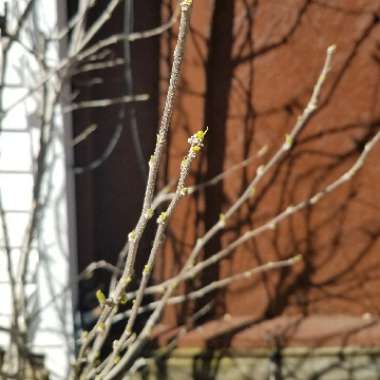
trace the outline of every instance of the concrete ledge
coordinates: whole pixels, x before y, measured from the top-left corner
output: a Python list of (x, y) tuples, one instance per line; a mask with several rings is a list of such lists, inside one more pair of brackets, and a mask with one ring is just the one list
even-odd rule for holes
[(135, 379), (154, 380), (206, 380), (210, 379), (221, 380), (316, 380), (380, 380), (380, 348), (362, 348), (354, 347), (338, 348), (329, 347), (319, 349), (301, 348), (290, 348), (279, 351), (272, 351), (264, 349), (257, 349), (244, 352), (224, 351), (205, 351), (197, 349), (181, 349), (174, 351), (168, 359), (159, 361), (149, 360), (149, 367)]
[[(181, 337), (178, 342), (178, 347), (166, 360), (156, 361), (151, 360), (145, 379), (180, 380), (207, 379), (224, 380), (350, 380), (380, 380), (380, 321), (376, 316), (330, 315), (314, 315), (312, 316), (283, 316), (262, 322), (258, 322), (251, 317), (229, 317), (212, 321), (194, 329)], [(173, 337), (173, 332), (158, 334), (161, 345), (164, 348), (168, 338)]]

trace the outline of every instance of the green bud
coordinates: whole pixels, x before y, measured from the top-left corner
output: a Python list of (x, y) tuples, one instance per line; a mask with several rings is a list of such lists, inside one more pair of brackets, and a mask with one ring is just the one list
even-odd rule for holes
[(100, 289), (99, 288), (96, 292), (96, 297), (100, 305), (102, 306), (104, 305), (106, 301), (106, 297), (102, 290)]

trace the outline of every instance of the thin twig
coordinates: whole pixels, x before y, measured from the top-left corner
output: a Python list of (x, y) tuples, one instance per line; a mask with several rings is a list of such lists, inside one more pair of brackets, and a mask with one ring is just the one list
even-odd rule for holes
[(95, 108), (99, 108), (108, 107), (114, 105), (135, 102), (147, 101), (149, 98), (149, 94), (140, 94), (138, 95), (131, 95), (123, 96), (115, 98), (84, 101), (72, 104), (68, 106), (64, 107), (63, 111), (67, 113), (81, 109)]
[(307, 124), (310, 119), (317, 109), (320, 93), (323, 85), (331, 68), (332, 60), (335, 50), (335, 46), (331, 46), (327, 49), (326, 58), (322, 70), (315, 85), (310, 99), (302, 114), (299, 117), (291, 132), (285, 136), (285, 140), (281, 147), (272, 157), (267, 164), (259, 167), (254, 178), (243, 193), (224, 214), (222, 218), (211, 227), (202, 238), (199, 238), (191, 255), (192, 262), (200, 253), (209, 240), (216, 235), (219, 231), (223, 229), (228, 221), (241, 207), (251, 196), (257, 185), (265, 176), (292, 148), (297, 137)]
[(93, 38), (96, 34), (112, 16), (112, 14), (121, 1), (122, 0), (111, 0), (107, 6), (98, 18), (89, 28), (86, 32), (78, 42), (73, 50), (72, 54), (75, 55), (85, 47)]
[(3, 45), (3, 50), (5, 55), (7, 54), (14, 42), (18, 40), (19, 38), (20, 33), (31, 12), (36, 1), (37, 0), (29, 0), (26, 6), (25, 7), (23, 12), (18, 19), (17, 25), (15, 30), (9, 37)]
[[(223, 180), (235, 173), (235, 172), (247, 167), (250, 163), (256, 159), (256, 158), (261, 157), (265, 154), (267, 150), (267, 146), (264, 146), (257, 154), (246, 159), (232, 166), (226, 170), (210, 179), (202, 183), (187, 187), (186, 190), (186, 195), (191, 195), (195, 193), (203, 191), (205, 188), (209, 187), (214, 186)], [(174, 194), (173, 192), (169, 192), (171, 186), (167, 186), (158, 193), (153, 202), (152, 207), (155, 211), (161, 204), (169, 201), (173, 198)]]
[(72, 144), (72, 146), (75, 146), (85, 140), (97, 129), (97, 125), (95, 124), (91, 124), (91, 125), (86, 128), (86, 129), (73, 139)]
[(137, 32), (132, 33), (128, 35), (124, 34), (116, 34), (102, 40), (93, 45), (77, 55), (78, 61), (82, 61), (86, 58), (93, 55), (100, 50), (104, 48), (126, 40), (133, 42), (141, 39), (150, 38), (154, 36), (158, 36), (168, 30), (174, 25), (178, 18), (178, 8), (176, 11), (168, 22), (164, 24), (154, 28), (145, 31)]
[[(175, 296), (168, 299), (167, 305), (176, 305), (191, 300), (199, 299), (212, 292), (218, 289), (224, 288), (234, 282), (241, 280), (250, 279), (254, 275), (291, 266), (298, 262), (303, 258), (299, 255), (287, 259), (273, 262), (269, 262), (259, 266), (212, 282), (199, 289), (190, 292), (183, 295)], [(146, 305), (139, 307), (138, 313), (150, 312), (156, 308), (160, 301), (159, 301), (154, 301)], [(125, 312), (117, 314), (113, 319), (113, 323), (117, 323), (125, 318), (129, 318), (131, 314), (131, 309)], [(165, 289), (165, 285), (161, 285), (161, 293)], [(192, 271), (189, 277), (193, 277), (193, 273), (198, 273), (199, 271), (194, 272)]]
[(114, 348), (112, 354), (108, 363), (100, 373), (100, 377), (104, 377), (108, 374), (115, 363), (115, 359), (118, 357), (120, 352), (126, 341), (130, 338), (139, 309), (142, 302), (155, 261), (156, 257), (162, 246), (165, 240), (164, 233), (168, 226), (169, 221), (179, 201), (185, 194), (185, 181), (190, 171), (192, 161), (196, 158), (198, 151), (202, 148), (204, 136), (206, 132), (199, 131), (189, 139), (190, 147), (187, 156), (182, 160), (180, 171), (179, 178), (174, 196), (166, 210), (161, 213), (157, 220), (158, 226), (151, 251), (147, 262), (144, 268), (141, 281), (132, 308), (128, 322), (120, 338), (118, 343)]

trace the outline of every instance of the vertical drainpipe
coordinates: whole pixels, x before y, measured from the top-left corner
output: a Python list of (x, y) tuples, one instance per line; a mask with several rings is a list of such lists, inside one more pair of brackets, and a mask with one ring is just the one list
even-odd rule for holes
[[(69, 255), (69, 282), (75, 284), (78, 273), (77, 246), (77, 238), (75, 187), (74, 163), (73, 138), (73, 126), (71, 113), (63, 113), (63, 141), (65, 154), (66, 178), (66, 197), (67, 219)], [(57, 4), (57, 15), (58, 29), (65, 27), (68, 19), (67, 2), (60, 0), (56, 0)], [(79, 326), (78, 303), (78, 286), (73, 286), (71, 289), (73, 315), (74, 327), (74, 333), (76, 336), (76, 326)], [(62, 38), (59, 47), (59, 58), (67, 57), (68, 51), (68, 44), (66, 38)], [(63, 99), (70, 99), (70, 88), (69, 81), (63, 85), (62, 94)]]

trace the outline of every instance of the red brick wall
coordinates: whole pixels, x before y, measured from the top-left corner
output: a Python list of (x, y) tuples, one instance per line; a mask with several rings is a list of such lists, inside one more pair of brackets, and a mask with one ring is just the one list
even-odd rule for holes
[[(170, 162), (162, 183), (177, 176), (180, 161), (185, 154), (187, 137), (195, 131), (208, 126), (206, 150), (194, 166), (194, 172), (190, 182), (197, 183), (207, 180), (247, 158), (255, 155), (266, 145), (268, 152), (215, 186), (195, 195), (190, 201), (182, 201), (171, 224), (170, 241), (157, 271), (157, 276), (166, 277), (173, 274), (189, 253), (197, 237), (202, 235), (237, 198), (253, 176), (258, 166), (267, 161), (280, 146), (307, 102), (324, 60), (326, 48), (333, 43), (337, 45), (333, 69), (322, 92), (322, 106), (302, 133), (294, 150), (269, 174), (258, 188), (255, 195), (228, 224), (225, 232), (208, 245), (204, 255), (211, 255), (246, 230), (259, 225), (289, 206), (305, 199), (342, 174), (357, 158), (365, 143), (380, 126), (380, 31), (379, 20), (380, 0), (359, 1), (287, 0), (283, 1), (225, 0), (194, 0), (190, 35), (188, 39), (183, 78), (170, 140)], [(315, 206), (301, 212), (282, 223), (273, 231), (254, 239), (193, 282), (192, 286), (198, 287), (208, 281), (271, 261), (302, 254), (304, 261), (290, 269), (279, 270), (236, 283), (208, 299), (218, 300), (209, 319), (220, 318), (226, 314), (239, 318), (248, 316), (260, 320), (286, 315), (309, 316), (345, 316), (379, 315), (380, 261), (380, 214), (379, 146), (371, 154), (364, 168), (353, 180)], [(161, 88), (163, 94), (167, 84), (169, 64), (176, 32), (162, 37)], [(167, 313), (166, 322), (180, 321), (194, 306), (179, 306)], [(168, 0), (163, 7), (164, 18), (168, 16)]]

